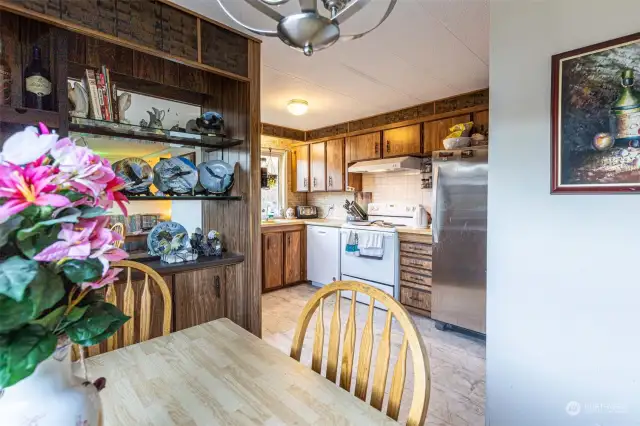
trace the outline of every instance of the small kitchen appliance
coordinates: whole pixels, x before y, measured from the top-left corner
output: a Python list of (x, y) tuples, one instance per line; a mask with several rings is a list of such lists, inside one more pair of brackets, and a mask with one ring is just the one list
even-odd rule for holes
[(297, 206), (296, 209), (296, 217), (299, 219), (311, 219), (318, 218), (318, 211), (316, 206)]
[(417, 205), (415, 210), (413, 214), (413, 221), (412, 226), (415, 228), (428, 228), (428, 214), (425, 208), (421, 205)]

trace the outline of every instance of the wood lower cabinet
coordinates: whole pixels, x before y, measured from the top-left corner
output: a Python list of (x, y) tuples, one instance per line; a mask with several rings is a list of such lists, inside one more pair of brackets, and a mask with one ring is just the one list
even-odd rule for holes
[(439, 150), (443, 150), (445, 149), (443, 141), (450, 133), (449, 129), (455, 125), (471, 121), (471, 114), (466, 114), (458, 116), (424, 123), (423, 138), (423, 153), (428, 153)]
[(381, 159), (381, 153), (380, 147), (381, 139), (381, 132), (375, 132), (356, 136), (351, 136), (346, 139), (346, 149), (348, 160), (349, 162), (353, 162), (376, 159)]
[(292, 185), (292, 192), (309, 192), (309, 183), (310, 167), (309, 154), (310, 150), (309, 145), (303, 145), (292, 148), (292, 160), (291, 165), (292, 177), (291, 181)]
[(283, 255), (284, 257), (283, 242), (284, 234), (281, 232), (271, 232), (262, 234), (263, 289), (268, 290), (283, 287), (284, 263)]
[(383, 146), (382, 155), (384, 158), (391, 157), (413, 155), (421, 155), (421, 131), (420, 124), (416, 124), (414, 125), (406, 126), (383, 131)]
[(326, 142), (326, 161), (327, 191), (344, 191), (344, 169), (345, 165), (344, 146), (344, 139), (334, 139)]
[(262, 282), (263, 292), (272, 290), (306, 281), (306, 234), (304, 225), (283, 225), (262, 230), (262, 263), (263, 271)]
[(400, 243), (400, 302), (409, 310), (416, 313), (431, 317), (431, 294), (432, 260), (432, 237), (429, 235), (402, 233), (399, 235)]
[(291, 231), (289, 232), (284, 232), (284, 284), (287, 285), (300, 282), (304, 278), (301, 252), (304, 250), (302, 246), (303, 240), (302, 231)]
[(226, 267), (217, 267), (178, 273), (174, 275), (174, 317), (175, 331), (177, 331), (220, 318), (225, 317), (226, 284)]
[(317, 192), (326, 191), (326, 145), (324, 141), (319, 143), (314, 143), (310, 145), (310, 176), (311, 174), (310, 189), (311, 192)]

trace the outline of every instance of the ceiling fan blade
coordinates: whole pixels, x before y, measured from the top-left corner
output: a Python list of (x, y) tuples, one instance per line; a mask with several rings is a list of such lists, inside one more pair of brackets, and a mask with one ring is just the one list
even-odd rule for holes
[(332, 18), (332, 22), (337, 23), (339, 26), (367, 5), (371, 0), (351, 0), (345, 7)]
[(300, 7), (302, 12), (309, 12), (316, 13), (317, 11), (317, 0), (299, 0)]
[(385, 13), (382, 18), (375, 26), (368, 30), (362, 33), (353, 35), (344, 35), (339, 38), (339, 40), (344, 41), (354, 40), (362, 37), (379, 27), (382, 23), (386, 20), (393, 10), (398, 0), (391, 0), (389, 5)]
[(236, 23), (242, 27), (258, 35), (270, 37), (277, 37), (277, 30), (262, 30), (251, 27), (245, 24), (240, 21), (228, 11), (224, 5), (223, 6), (222, 0), (216, 0), (221, 8), (226, 14), (231, 19)]
[(246, 4), (247, 3), (257, 10), (274, 20), (278, 22), (285, 17), (271, 7), (264, 3), (260, 0), (245, 0)]

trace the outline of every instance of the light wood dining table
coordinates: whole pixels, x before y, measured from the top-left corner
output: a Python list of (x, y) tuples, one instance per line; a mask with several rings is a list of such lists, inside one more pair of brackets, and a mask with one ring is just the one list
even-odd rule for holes
[(103, 403), (104, 426), (227, 425), (394, 425), (398, 423), (315, 372), (225, 318), (214, 321), (86, 359), (87, 372), (90, 380), (106, 376), (107, 384), (100, 394)]

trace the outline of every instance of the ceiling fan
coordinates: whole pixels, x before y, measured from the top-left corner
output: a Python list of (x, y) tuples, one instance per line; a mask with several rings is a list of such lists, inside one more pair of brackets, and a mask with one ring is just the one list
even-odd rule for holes
[(291, 0), (245, 0), (249, 5), (277, 22), (276, 30), (262, 30), (251, 27), (241, 22), (230, 13), (224, 5), (222, 0), (217, 0), (221, 8), (232, 20), (248, 30), (256, 34), (269, 37), (278, 37), (287, 45), (303, 52), (306, 56), (310, 56), (316, 51), (324, 49), (332, 45), (338, 40), (352, 40), (360, 38), (380, 26), (388, 17), (394, 8), (397, 0), (390, 0), (388, 7), (381, 20), (372, 28), (362, 33), (351, 35), (341, 35), (339, 26), (367, 5), (372, 0), (321, 0), (330, 17), (325, 16), (318, 11), (318, 0), (299, 0), (301, 12), (287, 16), (281, 14), (273, 8), (284, 4)]

